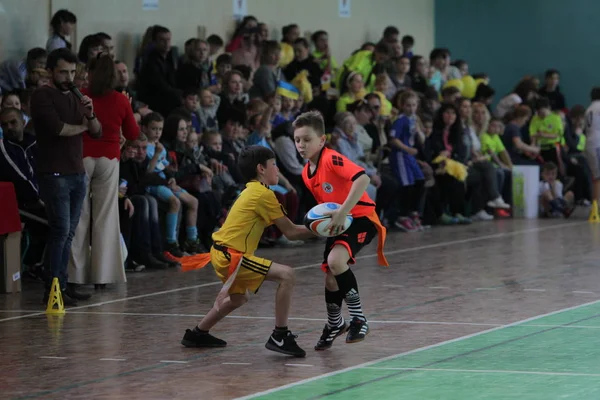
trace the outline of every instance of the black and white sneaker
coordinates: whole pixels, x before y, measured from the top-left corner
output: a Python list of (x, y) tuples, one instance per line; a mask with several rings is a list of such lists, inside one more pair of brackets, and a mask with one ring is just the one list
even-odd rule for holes
[(323, 332), (318, 342), (315, 347), (315, 350), (320, 351), (328, 349), (332, 346), (333, 341), (339, 336), (343, 334), (348, 330), (349, 326), (344, 320), (341, 325), (333, 328), (326, 324), (324, 328), (323, 327)]
[(282, 335), (278, 334), (274, 331), (267, 342), (265, 346), (267, 349), (287, 355), (298, 357), (306, 357), (306, 352), (298, 346), (295, 340), (297, 337), (297, 335), (293, 335), (289, 330)]
[(198, 332), (197, 330), (193, 330), (187, 329), (181, 342), (182, 345), (186, 347), (205, 348), (220, 347), (224, 347), (228, 344), (223, 340), (219, 339), (213, 336), (207, 332)]
[(364, 340), (366, 336), (369, 332), (369, 327), (367, 322), (355, 316), (350, 323), (346, 339), (346, 343), (355, 343)]

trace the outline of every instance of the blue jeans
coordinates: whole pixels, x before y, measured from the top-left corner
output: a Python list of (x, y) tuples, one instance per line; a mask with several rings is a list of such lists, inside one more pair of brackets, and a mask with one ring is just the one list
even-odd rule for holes
[(46, 283), (48, 288), (54, 277), (58, 278), (62, 289), (66, 288), (68, 280), (68, 265), (71, 249), (71, 245), (80, 217), (83, 203), (86, 193), (87, 177), (85, 173), (69, 175), (46, 175), (38, 177), (41, 198), (45, 205), (49, 227), (45, 265), (46, 271), (50, 274), (49, 279)]

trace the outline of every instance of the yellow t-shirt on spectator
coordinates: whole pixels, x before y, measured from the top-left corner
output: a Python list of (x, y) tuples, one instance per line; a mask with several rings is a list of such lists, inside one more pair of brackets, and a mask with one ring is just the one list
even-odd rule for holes
[(499, 135), (495, 134), (492, 135), (487, 133), (483, 133), (480, 135), (481, 149), (482, 153), (487, 154), (491, 153), (498, 154), (505, 151), (505, 147)]
[[(564, 144), (564, 129), (562, 121), (559, 115), (553, 113), (544, 118), (540, 118), (537, 114), (533, 116), (530, 123), (529, 130), (531, 138), (536, 140), (536, 142), (543, 150), (551, 148), (557, 143)], [(538, 136), (538, 132), (550, 133), (556, 136), (553, 138), (547, 138)]]

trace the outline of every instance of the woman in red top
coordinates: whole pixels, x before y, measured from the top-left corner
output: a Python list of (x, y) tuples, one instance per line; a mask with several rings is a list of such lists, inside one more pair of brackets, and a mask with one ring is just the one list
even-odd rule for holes
[[(135, 140), (139, 134), (139, 128), (135, 120), (130, 102), (126, 96), (114, 90), (118, 81), (114, 61), (107, 55), (100, 54), (97, 58), (91, 59), (89, 65), (89, 87), (82, 90), (84, 94), (89, 96), (93, 101), (95, 113), (102, 126), (103, 136), (100, 140), (93, 139), (86, 134), (83, 139), (83, 160), (88, 178), (87, 194), (82, 209), (80, 221), (75, 234), (69, 266), (70, 282), (80, 284), (94, 284), (121, 283), (126, 281), (124, 270), (120, 239), (119, 212), (119, 178), (120, 142), (121, 132), (127, 140)], [(93, 247), (90, 251), (90, 243)]]

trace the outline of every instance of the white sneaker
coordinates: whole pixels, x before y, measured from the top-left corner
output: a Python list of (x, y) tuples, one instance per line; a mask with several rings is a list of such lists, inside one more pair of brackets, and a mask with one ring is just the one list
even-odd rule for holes
[(487, 205), (487, 206), (491, 208), (495, 208), (510, 209), (510, 205), (506, 203), (505, 202), (500, 195), (499, 197), (495, 199), (488, 202)]
[(472, 220), (475, 221), (489, 221), (494, 220), (494, 216), (489, 214), (484, 210), (481, 210), (472, 217)]

